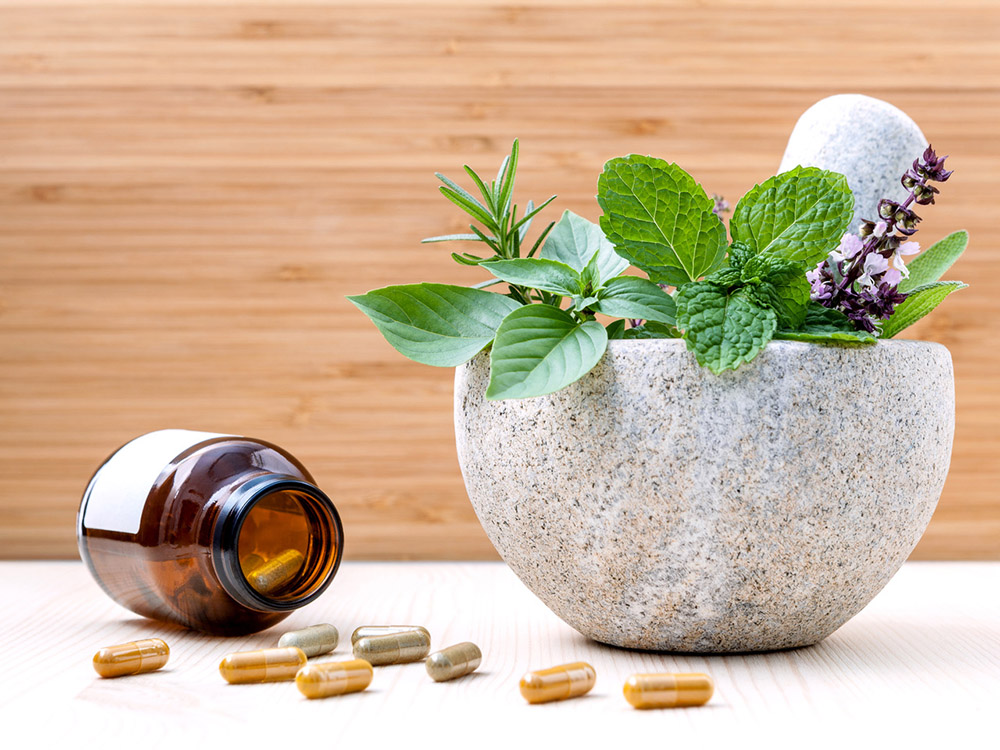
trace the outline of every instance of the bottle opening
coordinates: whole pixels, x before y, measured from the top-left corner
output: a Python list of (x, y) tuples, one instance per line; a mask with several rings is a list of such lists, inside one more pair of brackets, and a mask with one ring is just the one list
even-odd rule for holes
[(221, 521), (220, 545), (225, 553), (220, 579), (234, 597), (255, 608), (269, 610), (285, 610), (299, 607), (316, 598), (329, 584), (340, 562), (342, 547), (342, 527), (334, 506), (326, 496), (312, 485), (293, 479), (272, 479), (247, 488)]

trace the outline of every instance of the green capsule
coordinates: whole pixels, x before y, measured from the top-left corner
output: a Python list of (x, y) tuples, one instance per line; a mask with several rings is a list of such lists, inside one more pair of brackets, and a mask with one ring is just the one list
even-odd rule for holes
[(430, 677), (437, 682), (448, 681), (468, 674), (476, 670), (481, 664), (482, 654), (478, 646), (470, 642), (464, 642), (449, 647), (430, 655), (426, 661), (426, 669)]
[(362, 659), (376, 666), (417, 661), (426, 657), (430, 649), (430, 640), (427, 634), (418, 630), (409, 630), (385, 635), (361, 637), (354, 645), (353, 653), (356, 659)]
[(351, 638), (352, 647), (362, 638), (372, 636), (378, 636), (408, 631), (419, 631), (426, 635), (427, 639), (430, 640), (430, 635), (426, 628), (421, 626), (407, 625), (390, 625), (388, 626), (361, 626), (355, 629)]
[(278, 647), (298, 647), (309, 657), (330, 653), (336, 649), (339, 641), (339, 633), (336, 627), (330, 624), (318, 624), (303, 629), (287, 632), (281, 636), (278, 642)]

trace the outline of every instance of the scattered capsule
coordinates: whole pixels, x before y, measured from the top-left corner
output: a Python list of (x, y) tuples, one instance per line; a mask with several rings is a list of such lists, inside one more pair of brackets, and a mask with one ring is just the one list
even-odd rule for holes
[(220, 664), (219, 669), (223, 679), (232, 684), (256, 683), (289, 680), (294, 679), (300, 668), (306, 664), (307, 660), (306, 654), (298, 647), (286, 647), (233, 653), (225, 657)]
[(296, 549), (287, 549), (245, 574), (247, 580), (254, 589), (261, 593), (266, 594), (272, 593), (294, 578), (304, 564), (304, 556)]
[(417, 631), (423, 633), (430, 641), (430, 635), (428, 630), (422, 626), (402, 625), (391, 625), (387, 626), (362, 626), (355, 629), (351, 636), (352, 647), (362, 638), (366, 637), (392, 634), (409, 631)]
[(596, 680), (596, 671), (591, 665), (584, 662), (576, 662), (547, 669), (529, 672), (523, 676), (520, 682), (520, 693), (531, 704), (559, 701), (584, 695), (594, 687)]
[(437, 682), (448, 681), (468, 674), (476, 670), (481, 664), (482, 654), (478, 646), (470, 642), (464, 642), (449, 647), (432, 654), (426, 659), (426, 669), (429, 676)]
[(102, 677), (107, 678), (151, 672), (159, 669), (167, 663), (170, 651), (167, 643), (160, 639), (145, 639), (104, 648), (97, 652), (93, 658), (94, 669)]
[(714, 691), (713, 681), (709, 675), (701, 673), (663, 673), (659, 674), (634, 674), (628, 678), (623, 687), (624, 696), (631, 705), (639, 709), (699, 706), (709, 701)]
[(306, 698), (315, 699), (362, 691), (371, 683), (373, 674), (372, 664), (360, 659), (346, 661), (328, 662), (307, 665), (299, 670), (295, 678), (297, 688)]
[(336, 627), (330, 624), (318, 624), (299, 630), (287, 632), (281, 636), (278, 642), (278, 647), (299, 647), (308, 657), (312, 657), (329, 653), (335, 650), (339, 641), (339, 633)]
[(382, 665), (412, 662), (422, 659), (428, 655), (430, 648), (430, 640), (425, 631), (415, 630), (410, 630), (385, 635), (361, 637), (354, 645), (353, 651), (355, 658), (365, 660), (374, 665)]

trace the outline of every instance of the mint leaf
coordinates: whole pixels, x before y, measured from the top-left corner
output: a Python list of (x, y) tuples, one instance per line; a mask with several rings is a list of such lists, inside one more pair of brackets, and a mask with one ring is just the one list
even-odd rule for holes
[(613, 159), (606, 163), (598, 183), (598, 201), (604, 212), (599, 223), (618, 254), (648, 273), (651, 281), (677, 286), (695, 280), (717, 268), (723, 261), (726, 245), (726, 230), (720, 219), (713, 212), (714, 202), (694, 179), (677, 165), (647, 156), (634, 155)]
[(730, 231), (734, 241), (745, 243), (755, 254), (795, 261), (803, 270), (814, 266), (827, 255), (845, 233), (853, 216), (854, 204), (853, 196), (843, 175), (810, 167), (796, 167), (790, 171), (774, 176), (749, 191), (739, 202), (730, 221)]
[(683, 285), (677, 292), (677, 327), (683, 330), (688, 349), (694, 352), (698, 362), (717, 374), (727, 369), (735, 369), (740, 363), (751, 361), (772, 337), (777, 325), (777, 317), (774, 311), (760, 305), (743, 289), (731, 291), (707, 281)]
[(607, 344), (607, 333), (601, 324), (592, 320), (581, 324), (568, 313), (558, 308), (543, 304), (532, 304), (514, 310), (503, 321), (497, 331), (491, 354), (491, 376), (486, 395), (488, 400), (535, 397), (554, 392), (574, 382), (592, 369), (604, 354)]
[(944, 281), (927, 284), (910, 290), (906, 299), (896, 307), (890, 319), (884, 323), (879, 338), (890, 338), (916, 322), (933, 310), (948, 296), (954, 292), (968, 286), (960, 281)]
[(598, 281), (608, 280), (617, 276), (627, 268), (630, 263), (616, 253), (612, 244), (603, 233), (598, 225), (567, 210), (549, 234), (539, 254), (540, 258), (562, 262), (581, 273), (596, 256)]
[(908, 293), (920, 286), (938, 281), (941, 277), (962, 254), (968, 244), (968, 233), (964, 230), (960, 230), (945, 237), (915, 257), (907, 266), (909, 273), (908, 278), (902, 280), (898, 287), (899, 291), (903, 293)]
[(465, 363), (493, 340), (496, 331), (506, 316), (521, 305), (511, 299), (498, 294), (464, 287), (427, 283), (384, 287), (361, 295), (348, 297), (378, 328), (390, 345), (409, 359), (433, 366), (450, 367)]
[(822, 344), (873, 344), (877, 337), (866, 331), (856, 330), (850, 319), (840, 311), (826, 308), (816, 303), (809, 303), (802, 327), (796, 330), (780, 330), (775, 334), (774, 339), (794, 340)]
[(671, 325), (675, 324), (675, 303), (672, 297), (655, 284), (647, 280), (631, 276), (620, 276), (609, 281), (598, 293), (598, 301), (591, 306), (591, 310), (615, 317), (649, 320)]
[(565, 296), (580, 294), (584, 291), (579, 273), (564, 263), (538, 258), (526, 258), (483, 262), (479, 265), (504, 281), (519, 286), (523, 286), (546, 291)]
[(765, 256), (756, 256), (749, 259), (741, 271), (742, 282), (750, 286), (750, 293), (759, 304), (772, 309), (777, 313), (779, 326), (789, 329), (796, 329), (803, 323), (810, 300), (811, 287), (802, 270), (793, 262)]

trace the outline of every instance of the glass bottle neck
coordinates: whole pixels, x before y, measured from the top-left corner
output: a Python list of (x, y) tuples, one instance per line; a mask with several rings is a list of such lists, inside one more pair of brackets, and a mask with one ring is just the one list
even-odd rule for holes
[(219, 581), (232, 598), (250, 609), (273, 612), (295, 610), (314, 600), (327, 588), (339, 566), (343, 547), (343, 530), (339, 515), (330, 499), (314, 485), (289, 475), (267, 474), (250, 478), (236, 487), (222, 504), (214, 525), (212, 555)]

